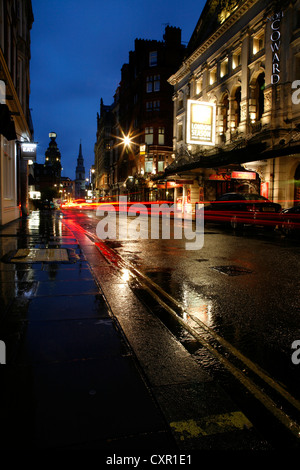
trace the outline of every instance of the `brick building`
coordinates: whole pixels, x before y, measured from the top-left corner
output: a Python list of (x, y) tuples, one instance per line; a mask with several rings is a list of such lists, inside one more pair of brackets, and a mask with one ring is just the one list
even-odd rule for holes
[[(96, 178), (101, 191), (104, 187), (104, 182), (98, 182), (103, 167), (108, 165), (107, 180), (105, 188), (106, 194), (114, 195), (127, 194), (131, 200), (154, 200), (158, 197), (157, 188), (153, 188), (151, 176), (163, 172), (166, 165), (171, 162), (173, 140), (173, 117), (172, 86), (167, 82), (170, 75), (176, 71), (183, 57), (184, 49), (181, 43), (181, 30), (178, 28), (166, 26), (163, 41), (136, 39), (134, 50), (129, 52), (129, 62), (123, 65), (121, 71), (121, 80), (115, 95), (113, 104), (109, 107), (103, 107), (98, 120), (95, 160)], [(105, 138), (101, 128), (105, 128)], [(124, 137), (128, 137), (129, 141), (124, 141)]]

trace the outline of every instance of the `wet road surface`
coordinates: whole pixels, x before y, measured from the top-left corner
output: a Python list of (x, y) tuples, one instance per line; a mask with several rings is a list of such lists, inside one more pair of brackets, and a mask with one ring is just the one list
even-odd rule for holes
[[(106, 244), (158, 285), (182, 305), (187, 315), (191, 315), (207, 326), (257, 365), (297, 400), (300, 398), (300, 366), (292, 362), (292, 345), (295, 340), (300, 339), (299, 316), (299, 282), (298, 278), (300, 255), (300, 242), (295, 238), (287, 238), (276, 232), (272, 233), (258, 229), (247, 229), (243, 232), (236, 232), (212, 225), (205, 226), (204, 245), (200, 250), (185, 250), (185, 240), (156, 240), (150, 239), (134, 240), (107, 240)], [(162, 319), (206, 370), (213, 375), (239, 400), (239, 391), (234, 391), (230, 376), (219, 360), (202, 347), (179, 325), (169, 319), (153, 303), (152, 308)], [(64, 216), (76, 221), (85, 230), (95, 235), (98, 220), (94, 213), (81, 212), (79, 216), (69, 213)], [(151, 306), (151, 301), (139, 287), (131, 284), (132, 290)]]

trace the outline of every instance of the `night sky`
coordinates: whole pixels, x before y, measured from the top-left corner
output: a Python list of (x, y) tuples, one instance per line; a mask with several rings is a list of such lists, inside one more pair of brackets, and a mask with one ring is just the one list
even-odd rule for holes
[(110, 105), (121, 77), (121, 68), (124, 63), (128, 63), (130, 50), (134, 50), (134, 42), (135, 38), (162, 40), (166, 24), (182, 29), (182, 42), (188, 44), (206, 0), (190, 0), (185, 3), (180, 0), (87, 0), (32, 0), (34, 19), (31, 35), (31, 61), (30, 65), (31, 81), (30, 107), (32, 111), (34, 130), (34, 140), (38, 142), (37, 163), (44, 162), (45, 152), (49, 143), (49, 132), (57, 132), (57, 143), (62, 157), (63, 175), (75, 180), (75, 168), (81, 139), (86, 173), (94, 162), (94, 146), (96, 139), (96, 116), (100, 109), (100, 100), (102, 96), (105, 105)]

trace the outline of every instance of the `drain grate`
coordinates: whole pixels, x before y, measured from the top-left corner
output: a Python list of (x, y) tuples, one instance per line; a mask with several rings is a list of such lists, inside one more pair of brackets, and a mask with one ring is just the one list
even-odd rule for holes
[(212, 267), (211, 269), (217, 270), (218, 272), (231, 276), (235, 276), (247, 274), (251, 274), (253, 271), (241, 266), (231, 265), (229, 266), (220, 266)]

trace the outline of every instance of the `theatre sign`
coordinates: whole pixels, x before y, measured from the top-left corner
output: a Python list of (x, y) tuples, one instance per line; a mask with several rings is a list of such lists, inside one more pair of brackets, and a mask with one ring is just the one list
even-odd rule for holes
[(283, 12), (280, 12), (273, 15), (273, 16), (267, 19), (271, 22), (271, 40), (272, 62), (272, 66), (271, 83), (272, 85), (278, 83), (280, 80), (280, 56), (279, 58), (281, 35), (280, 29), (281, 23), (281, 19), (283, 16)]
[(197, 101), (195, 100), (188, 100), (187, 105), (187, 131), (186, 142), (190, 144), (208, 145), (215, 146), (215, 138), (216, 116), (216, 107), (214, 103)]

